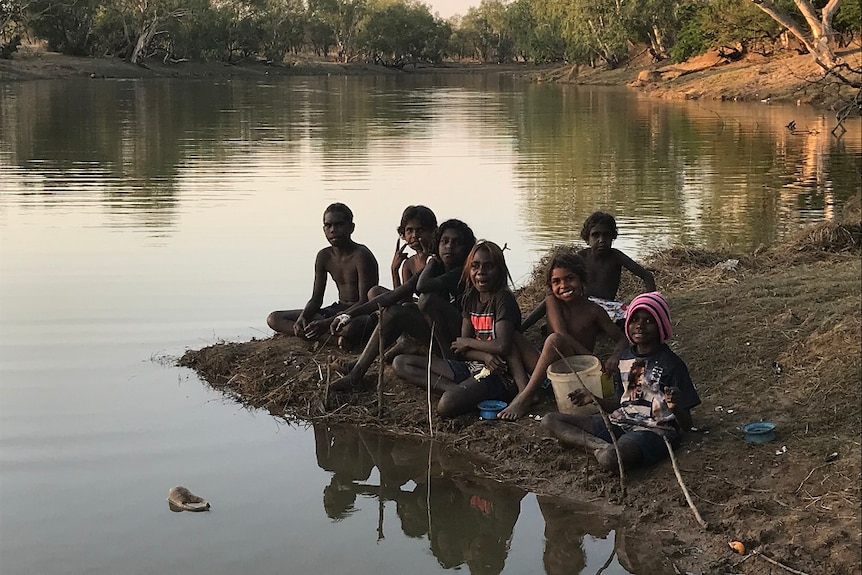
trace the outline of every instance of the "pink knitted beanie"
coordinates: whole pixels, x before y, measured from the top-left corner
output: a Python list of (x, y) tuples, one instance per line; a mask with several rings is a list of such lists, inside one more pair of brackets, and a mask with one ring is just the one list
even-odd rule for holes
[(638, 309), (643, 309), (649, 312), (655, 319), (658, 324), (660, 341), (663, 343), (672, 337), (672, 330), (670, 318), (670, 312), (668, 304), (660, 292), (655, 291), (641, 294), (633, 299), (626, 310), (625, 329), (628, 338), (628, 326), (633, 315)]

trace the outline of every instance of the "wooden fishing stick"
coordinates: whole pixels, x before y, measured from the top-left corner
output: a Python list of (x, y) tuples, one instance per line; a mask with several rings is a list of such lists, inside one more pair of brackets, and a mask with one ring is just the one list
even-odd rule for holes
[(385, 366), (384, 353), (383, 326), (383, 307), (378, 304), (379, 319), (378, 320), (378, 333), (379, 355), (379, 363), (378, 386), (377, 393), (378, 409), (377, 413), (378, 419), (382, 416), (384, 395), (383, 393), (384, 371)]
[(431, 369), (432, 353), (434, 337), (434, 333), (436, 322), (432, 322), (430, 334), (431, 339), (429, 345), (427, 367), (427, 390), (426, 394), (427, 398), (428, 418), (430, 436), (433, 438), (434, 434), (432, 415), (431, 388)]
[(588, 393), (592, 403), (595, 405), (608, 431), (613, 447), (615, 451), (618, 464), (620, 480), (620, 485), (623, 496), (626, 494), (625, 479), (625, 474), (624, 467), (621, 455), (611, 423), (607, 415), (593, 394), (586, 386), (578, 373), (570, 363), (567, 357), (564, 357), (558, 348), (554, 346), (555, 350), (568, 367), (576, 377), (582, 388)]
[(672, 445), (666, 436), (662, 435), (668, 451), (675, 475), (679, 485), (685, 497), (687, 502), (693, 513), (697, 521), (703, 529), (707, 529), (708, 525), (701, 516), (690, 495), (685, 485), (676, 461)]

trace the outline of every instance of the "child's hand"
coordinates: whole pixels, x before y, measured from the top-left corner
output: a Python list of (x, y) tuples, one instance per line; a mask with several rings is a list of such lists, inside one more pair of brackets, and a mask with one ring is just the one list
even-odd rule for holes
[(584, 388), (579, 388), (569, 393), (568, 396), (574, 405), (579, 406), (589, 405), (592, 401), (592, 395)]
[(619, 368), (619, 354), (614, 354), (606, 360), (603, 365), (603, 370), (605, 374), (611, 375), (617, 372)]
[(471, 338), (459, 337), (452, 342), (451, 347), (452, 351), (457, 355), (463, 355), (466, 351), (470, 349)]
[(303, 338), (307, 323), (304, 317), (300, 316), (294, 323), (293, 331), (295, 336)]
[(328, 320), (324, 319), (315, 320), (307, 324), (305, 328), (304, 335), (305, 339), (316, 339), (328, 330), (329, 325)]
[(338, 335), (347, 325), (350, 322), (351, 318), (348, 314), (344, 313), (338, 315), (334, 317), (330, 325), (330, 333), (334, 335)]
[(507, 364), (504, 359), (496, 355), (490, 355), (485, 361), (485, 366), (493, 373), (505, 373), (507, 369)]
[(681, 391), (675, 387), (668, 386), (663, 389), (665, 402), (670, 409), (673, 410), (675, 405), (675, 401)]
[(400, 238), (396, 240), (396, 249), (393, 258), (391, 266), (392, 271), (397, 271), (406, 260), (408, 256), (405, 252), (406, 248), (408, 247), (407, 243), (401, 246)]

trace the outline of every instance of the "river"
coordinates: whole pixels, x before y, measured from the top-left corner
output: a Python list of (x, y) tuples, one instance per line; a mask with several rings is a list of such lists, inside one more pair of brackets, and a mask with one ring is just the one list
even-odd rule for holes
[[(554, 243), (578, 242), (582, 220), (597, 208), (615, 214), (621, 233), (615, 245), (636, 259), (670, 245), (751, 249), (791, 234), (803, 224), (840, 214), (845, 201), (859, 190), (862, 139), (858, 120), (840, 140), (832, 136), (833, 117), (807, 108), (734, 103), (653, 101), (624, 90), (520, 83), (502, 76), (421, 76), (284, 78), (264, 83), (233, 80), (68, 80), (0, 84), (0, 569), (5, 573), (404, 573), (596, 573), (637, 572), (620, 554), (616, 527), (596, 515), (448, 471), (446, 455), (364, 434), (281, 425), (265, 412), (249, 412), (211, 390), (173, 362), (185, 349), (270, 335), (264, 320), (271, 310), (301, 307), (310, 295), (313, 256), (324, 244), (320, 218), (326, 205), (340, 200), (355, 211), (355, 239), (373, 249), (387, 278), (401, 212), (409, 204), (428, 204), (441, 220), (456, 217), (470, 224), (477, 236), (507, 245), (506, 255), (515, 285), (526, 283), (535, 262)], [(212, 501), (209, 514), (171, 513), (165, 500), (169, 488), (180, 483)]]

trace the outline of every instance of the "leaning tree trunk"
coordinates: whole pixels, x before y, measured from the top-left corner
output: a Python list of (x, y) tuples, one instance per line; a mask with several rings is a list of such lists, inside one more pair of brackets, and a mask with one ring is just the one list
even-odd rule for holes
[(830, 0), (822, 10), (819, 18), (812, 4), (806, 0), (793, 0), (804, 17), (811, 33), (806, 33), (800, 25), (784, 10), (769, 0), (752, 0), (758, 7), (797, 38), (813, 56), (818, 63), (827, 70), (834, 68), (839, 62), (832, 48), (834, 41), (834, 32), (832, 26), (832, 21), (843, 0)]
[(138, 64), (142, 54), (146, 48), (151, 42), (157, 31), (160, 20), (155, 14), (150, 20), (145, 20), (141, 30), (139, 31), (135, 46), (130, 57), (130, 62), (133, 64)]

